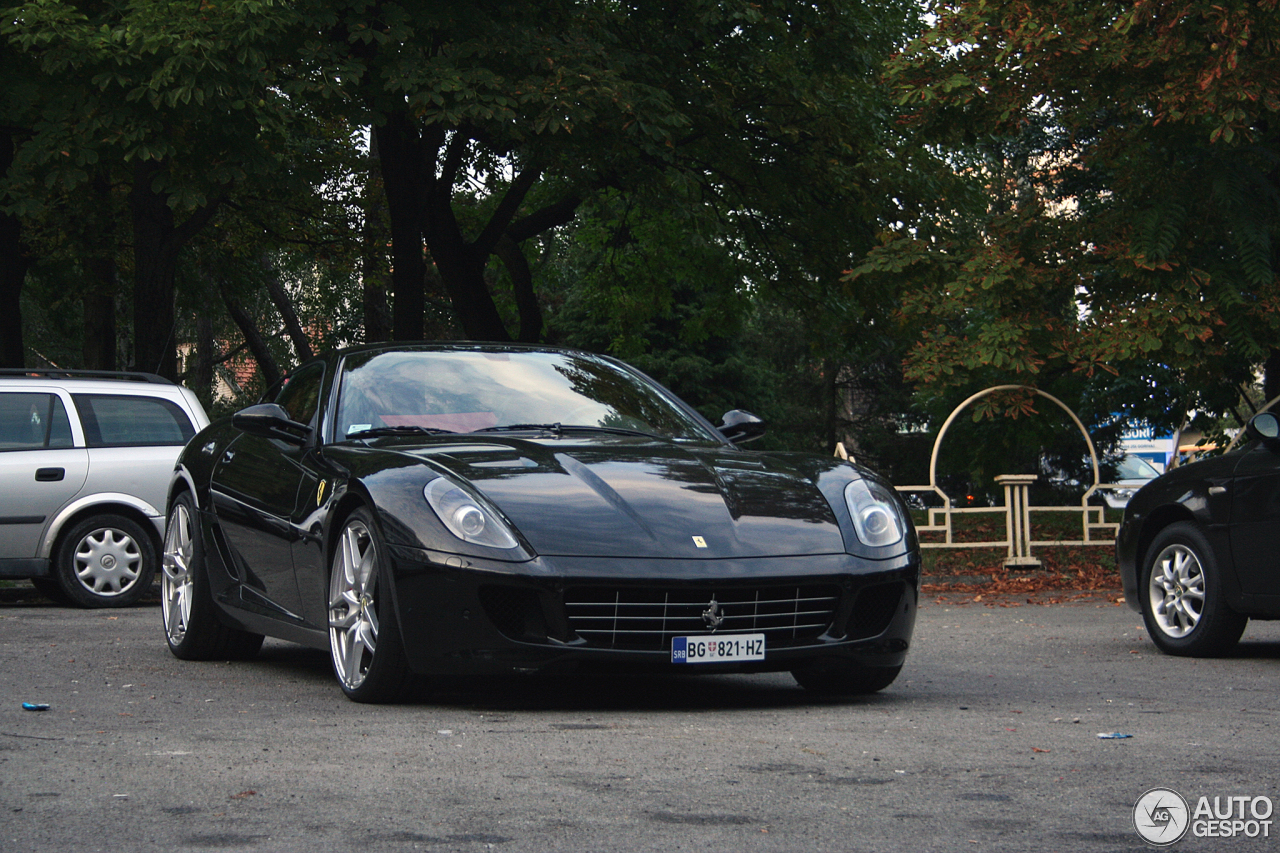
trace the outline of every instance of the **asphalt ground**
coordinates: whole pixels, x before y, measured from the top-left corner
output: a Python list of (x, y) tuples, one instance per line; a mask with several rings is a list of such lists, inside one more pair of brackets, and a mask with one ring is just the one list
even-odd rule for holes
[[(270, 639), (255, 662), (178, 662), (165, 649), (156, 606), (83, 612), (0, 589), (0, 849), (7, 851), (640, 851), (1114, 851), (1151, 849), (1135, 830), (1135, 803), (1151, 788), (1171, 788), (1189, 802), (1258, 810), (1280, 803), (1280, 623), (1251, 623), (1236, 655), (1218, 660), (1177, 659), (1155, 652), (1136, 614), (1105, 593), (1046, 605), (1021, 597), (925, 596), (906, 670), (881, 695), (851, 700), (818, 699), (799, 689), (788, 675), (514, 678), (435, 684), (396, 706), (358, 706), (340, 695), (324, 654)], [(1193, 851), (1275, 850), (1280, 808), (1267, 822), (1242, 820), (1234, 838), (1187, 836), (1169, 849)], [(24, 711), (22, 702), (48, 703), (45, 711)]]

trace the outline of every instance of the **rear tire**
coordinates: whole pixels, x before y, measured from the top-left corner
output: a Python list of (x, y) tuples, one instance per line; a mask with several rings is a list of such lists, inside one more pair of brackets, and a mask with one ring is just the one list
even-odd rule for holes
[(157, 556), (151, 536), (134, 520), (118, 514), (102, 514), (88, 517), (72, 525), (62, 536), (54, 558), (52, 574), (68, 599), (78, 606), (89, 608), (122, 607), (135, 605), (150, 589), (156, 572)]
[(161, 578), (161, 607), (167, 644), (172, 654), (183, 660), (231, 660), (251, 658), (257, 654), (264, 640), (263, 635), (231, 627), (221, 621), (214, 605), (206, 571), (201, 534), (191, 494), (184, 491), (173, 500), (167, 524)]
[(807, 691), (825, 695), (840, 696), (866, 695), (880, 691), (892, 684), (901, 672), (902, 666), (886, 667), (869, 667), (845, 662), (817, 664), (792, 670), (793, 677)]

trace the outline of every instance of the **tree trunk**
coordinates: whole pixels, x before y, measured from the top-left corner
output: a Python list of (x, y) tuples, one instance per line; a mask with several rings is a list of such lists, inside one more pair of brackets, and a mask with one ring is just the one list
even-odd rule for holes
[[(117, 263), (115, 241), (108, 239), (105, 245), (89, 247), (85, 263), (87, 275), (86, 289), (82, 297), (82, 325), (83, 329), (82, 360), (84, 368), (95, 370), (116, 370), (118, 361), (116, 298), (119, 288), (119, 273)], [(98, 173), (89, 183), (93, 204), (101, 211), (112, 211), (111, 186), (104, 173)]]
[(533, 288), (532, 273), (528, 263), (518, 243), (507, 234), (498, 241), (495, 251), (505, 266), (511, 278), (520, 320), (519, 341), (525, 343), (536, 343), (540, 341), (543, 327), (543, 318), (537, 296)]
[(282, 317), (286, 331), (293, 345), (295, 353), (299, 362), (309, 360), (314, 355), (309, 338), (299, 319), (286, 290), (269, 258), (263, 257), (261, 263), (266, 279), (266, 285), (270, 298)]
[[(1272, 348), (1266, 361), (1264, 367), (1263, 394), (1265, 403), (1270, 401), (1280, 396), (1280, 349)], [(1280, 409), (1279, 404), (1276, 409)]]
[(142, 161), (136, 165), (130, 202), (133, 230), (135, 269), (134, 292), (134, 369), (155, 373), (172, 380), (177, 380), (175, 326), (174, 283), (178, 245), (175, 238), (175, 219), (166, 197), (154, 191), (151, 184), (162, 168), (154, 161)]
[(229, 315), (240, 329), (251, 352), (258, 364), (267, 387), (271, 388), (281, 379), (281, 372), (265, 341), (253, 320), (226, 287), (221, 287), (220, 291)]
[(449, 229), (436, 229), (427, 239), (445, 288), (467, 340), (508, 342), (511, 338), (493, 300), (484, 276), (485, 260), (463, 242), (461, 235)]
[(519, 254), (519, 242), (550, 227), (571, 220), (580, 201), (577, 197), (566, 198), (517, 222), (516, 216), (543, 173), (537, 164), (524, 164), (505, 191), (481, 233), (472, 242), (465, 237), (453, 212), (455, 185), (463, 178), (473, 140), (460, 128), (447, 137), (437, 126), (419, 132), (407, 110), (390, 113), (385, 123), (374, 128), (375, 146), (381, 166), (391, 225), (393, 257), (393, 338), (398, 341), (421, 337), (425, 307), (425, 266), (421, 254), (424, 240), (466, 339), (506, 342), (512, 339), (489, 289), (484, 272), (490, 255), (500, 254), (512, 273), (520, 319), (520, 340), (535, 341), (541, 336), (542, 320), (527, 264)]
[(134, 296), (134, 367), (138, 370), (152, 372), (173, 380), (177, 380), (175, 293), (175, 275), (179, 251), (211, 218), (226, 196), (214, 197), (179, 224), (165, 194), (154, 191), (153, 183), (163, 168), (163, 164), (155, 161), (139, 161), (135, 167), (134, 183), (129, 196), (133, 231), (135, 267)]
[(211, 410), (215, 394), (215, 360), (216, 346), (213, 325), (209, 312), (205, 311), (196, 317), (196, 328), (197, 338), (196, 343), (194, 377), (189, 374), (186, 378), (187, 385), (192, 388), (207, 410)]
[[(22, 240), (20, 222), (16, 217), (0, 212), (0, 367), (13, 368), (25, 367), (25, 361), (20, 296), (29, 262), (29, 258)], [(10, 132), (0, 132), (0, 174), (7, 173), (13, 158), (16, 144)]]
[(391, 318), (387, 295), (386, 246), (391, 238), (387, 230), (385, 196), (376, 167), (378, 160), (377, 137), (375, 133), (371, 137), (371, 157), (367, 171), (363, 196), (362, 251), (361, 266), (364, 342), (376, 342), (389, 340), (391, 336)]
[(83, 340), (82, 355), (84, 368), (98, 370), (115, 370), (117, 366), (117, 353), (115, 301), (117, 282), (116, 264), (113, 257), (95, 257), (87, 263), (92, 276), (88, 289), (82, 297), (83, 323)]
[(392, 243), (392, 340), (403, 341), (421, 339), (423, 333), (425, 261), (423, 255), (420, 203), (424, 179), (422, 141), (410, 117), (402, 113), (391, 113), (384, 124), (373, 128), (386, 196)]

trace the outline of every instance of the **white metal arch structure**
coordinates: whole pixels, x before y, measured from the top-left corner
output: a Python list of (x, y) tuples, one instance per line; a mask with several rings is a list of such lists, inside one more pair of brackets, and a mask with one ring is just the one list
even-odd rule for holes
[(1002, 385), (990, 387), (972, 395), (956, 407), (943, 424), (933, 445), (930, 463), (930, 487), (950, 505), (950, 498), (937, 484), (937, 462), (942, 441), (951, 425), (963, 410), (982, 397), (1003, 391), (1024, 390), (1031, 391), (1053, 402), (1065, 412), (1080, 431), (1088, 448), (1092, 469), (1093, 481), (1083, 499), (1087, 500), (1100, 485), (1100, 474), (1095, 447), (1087, 431), (1073, 410), (1056, 397), (1040, 389), (1024, 385)]
[[(1007, 547), (1009, 555), (1006, 565), (1027, 567), (1040, 564), (1029, 554), (1032, 545), (1109, 545), (1113, 541), (1116, 524), (1105, 522), (1104, 507), (1090, 507), (1088, 501), (1095, 491), (1102, 487), (1096, 449), (1085, 427), (1073, 410), (1056, 397), (1040, 389), (1023, 385), (1001, 385), (990, 387), (972, 395), (956, 407), (943, 424), (934, 442), (931, 455), (928, 486), (898, 486), (900, 492), (934, 492), (943, 499), (943, 508), (928, 508), (928, 524), (916, 527), (919, 533), (944, 533), (943, 542), (921, 542), (921, 547), (944, 548)], [(1026, 390), (1048, 399), (1064, 411), (1079, 430), (1088, 449), (1092, 473), (1092, 482), (1082, 497), (1079, 506), (1036, 507), (1036, 511), (1081, 512), (1081, 540), (1033, 540), (1031, 536), (1030, 511), (1026, 497), (1027, 487), (1036, 477), (1024, 475), (1002, 475), (996, 478), (1005, 488), (1005, 506), (997, 508), (977, 507), (955, 508), (950, 497), (942, 490), (937, 481), (937, 463), (943, 439), (955, 419), (976, 400), (996, 392)], [(954, 542), (952, 519), (953, 513), (1002, 513), (1006, 515), (1006, 539), (1002, 542)], [(1089, 531), (1097, 528), (1106, 529), (1109, 535), (1103, 540), (1093, 539)]]

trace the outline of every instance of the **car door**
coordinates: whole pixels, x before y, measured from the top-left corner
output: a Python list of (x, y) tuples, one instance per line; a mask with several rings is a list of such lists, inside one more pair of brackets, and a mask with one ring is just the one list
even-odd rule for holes
[(22, 575), (34, 568), (43, 533), (53, 516), (81, 490), (87, 476), (88, 458), (82, 441), (76, 441), (63, 397), (53, 389), (25, 389), (18, 391), (6, 390), (0, 393), (0, 560), (17, 568), (14, 574)]
[[(305, 613), (295, 578), (292, 551), (302, 532), (297, 523), (303, 482), (308, 483), (307, 498), (314, 497), (314, 478), (308, 477), (305, 462), (309, 447), (286, 441), (243, 433), (228, 446), (215, 466), (211, 487), (214, 512), (250, 598), (256, 593), (263, 599), (256, 602), (291, 620), (302, 621)], [(275, 400), (297, 421), (314, 425), (323, 367), (317, 364), (292, 378)]]
[(1244, 592), (1249, 594), (1280, 596), (1280, 453), (1274, 444), (1257, 441), (1242, 456), (1229, 487), (1232, 492), (1232, 508), (1230, 537), (1233, 560)]

